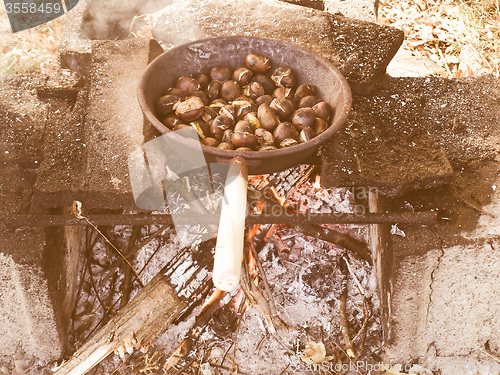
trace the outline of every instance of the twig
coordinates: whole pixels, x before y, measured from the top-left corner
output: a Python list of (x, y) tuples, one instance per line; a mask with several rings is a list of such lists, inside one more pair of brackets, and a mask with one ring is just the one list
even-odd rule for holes
[(276, 334), (276, 330), (272, 321), (272, 312), (269, 304), (267, 300), (257, 288), (254, 282), (250, 278), (248, 266), (248, 260), (249, 256), (248, 252), (245, 252), (244, 270), (245, 270), (243, 279), (244, 281), (241, 286), (246, 296), (253, 304), (257, 305), (266, 322), (267, 327), (272, 334)]
[[(158, 230), (152, 233), (143, 240), (137, 244), (135, 245), (128, 251), (127, 252), (126, 257), (130, 257), (134, 255), (142, 248), (146, 245), (152, 240), (161, 235), (166, 229), (170, 227), (171, 226), (161, 226)], [(111, 264), (104, 269), (104, 271), (108, 271), (119, 266), (123, 261), (124, 260), (120, 258), (111, 263)]]
[(500, 355), (494, 354), (490, 347), (489, 341), (487, 341), (484, 345), (484, 347), (480, 349), (482, 353), (483, 353), (490, 357), (497, 362), (500, 363)]
[[(128, 302), (130, 297), (132, 282), (132, 274), (130, 268), (126, 268), (125, 273), (124, 279), (122, 285), (123, 287), (122, 292), (122, 296), (120, 304), (120, 308), (123, 308)], [(141, 226), (134, 226), (132, 232), (129, 242), (128, 249), (129, 251), (133, 246), (139, 237), (141, 230)]]
[(243, 315), (242, 313), (244, 307), (246, 303), (246, 298), (244, 295), (243, 297), (238, 308), (237, 314), (238, 313), (239, 314), (236, 328), (234, 332), (234, 337), (232, 342), (228, 349), (226, 351), (222, 359), (221, 364), (222, 365), (223, 364), (226, 357), (232, 347), (234, 346), (235, 350), (234, 352), (236, 353), (236, 344), (238, 332), (240, 328)]
[(120, 255), (132, 270), (138, 279), (138, 274), (137, 272), (132, 265), (117, 247), (113, 245), (105, 235), (86, 217), (82, 215), (82, 213), (81, 209), (82, 205), (81, 202), (77, 201), (73, 201), (73, 211), (76, 217), (80, 219), (83, 219), (98, 232), (111, 247)]
[(281, 371), (279, 375), (281, 375), (285, 374), (286, 370), (289, 368), (290, 364), (289, 364), (282, 370), (284, 371)]
[(260, 260), (258, 256), (257, 252), (251, 240), (249, 243), (249, 247), (256, 262), (257, 267), (264, 286), (264, 288), (268, 297), (269, 307), (270, 305), (271, 314), (275, 316), (277, 315), (277, 311), (273, 295), (270, 288), (267, 277)]
[(346, 307), (347, 299), (347, 285), (348, 271), (346, 263), (344, 257), (340, 257), (339, 267), (343, 276), (341, 287), (340, 306), (340, 315), (342, 331), (342, 334), (346, 345), (348, 357), (353, 358), (357, 357), (354, 351), (352, 342), (350, 338), (349, 331), (349, 325), (347, 317)]
[(364, 297), (363, 302), (363, 312), (364, 316), (363, 323), (361, 328), (353, 339), (352, 342), (356, 342), (359, 337), (360, 341), (357, 350), (357, 357), (358, 359), (361, 355), (364, 349), (364, 345), (366, 338), (368, 323), (369, 319), (371, 315), (368, 308), (368, 301), (366, 297)]
[(365, 297), (366, 293), (365, 293), (364, 289), (360, 283), (357, 277), (353, 271), (351, 266), (347, 259), (344, 256), (343, 258), (344, 260), (348, 270), (351, 275), (352, 276), (358, 290), (363, 297)]
[(308, 236), (320, 239), (329, 242), (353, 252), (361, 258), (371, 264), (372, 264), (371, 253), (365, 243), (354, 238), (350, 235), (316, 225), (305, 224), (303, 225), (295, 225), (294, 229)]

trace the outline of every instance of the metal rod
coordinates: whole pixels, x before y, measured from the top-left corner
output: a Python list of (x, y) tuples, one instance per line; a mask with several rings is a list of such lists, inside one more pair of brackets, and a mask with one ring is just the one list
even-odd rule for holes
[[(246, 219), (246, 224), (301, 224), (305, 223), (312, 224), (366, 224), (389, 223), (428, 225), (434, 225), (438, 223), (438, 214), (432, 211), (408, 213), (369, 213), (361, 215), (345, 213), (316, 213), (302, 214), (287, 212), (283, 207), (280, 212), (257, 214), (251, 214)], [(170, 214), (151, 214), (140, 213), (136, 214), (98, 214), (85, 216), (95, 225), (102, 226), (127, 225), (173, 225), (174, 221)], [(86, 221), (77, 218), (73, 215), (17, 214), (0, 220), (1, 224), (15, 228), (24, 226), (32, 227), (87, 225)], [(217, 215), (198, 215), (196, 223), (186, 220), (176, 219), (175, 224), (215, 224), (219, 221)]]

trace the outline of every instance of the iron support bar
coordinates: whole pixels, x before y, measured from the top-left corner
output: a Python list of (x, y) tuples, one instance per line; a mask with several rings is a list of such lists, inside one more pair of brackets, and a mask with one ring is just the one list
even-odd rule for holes
[[(289, 212), (282, 208), (272, 212), (261, 214), (250, 214), (246, 219), (246, 224), (278, 224), (293, 225), (306, 223), (311, 224), (377, 224), (381, 223), (394, 224), (434, 225), (438, 223), (438, 214), (432, 211), (408, 213), (368, 213), (361, 215), (345, 213), (311, 213), (301, 214)], [(86, 216), (93, 225), (103, 226), (126, 225), (173, 225), (174, 221), (170, 214), (160, 214), (138, 213), (136, 214), (90, 214)], [(70, 214), (52, 215), (38, 214), (16, 214), (0, 220), (3, 225), (16, 228), (25, 226), (33, 227), (88, 225), (84, 219), (79, 219)], [(218, 220), (218, 215), (198, 215), (196, 223), (176, 217), (175, 224), (216, 224)]]

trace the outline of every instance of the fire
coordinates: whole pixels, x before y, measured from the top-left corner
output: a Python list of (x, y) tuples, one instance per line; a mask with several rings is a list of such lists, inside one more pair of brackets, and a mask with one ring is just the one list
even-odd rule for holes
[(316, 191), (317, 190), (321, 189), (321, 180), (320, 175), (317, 175), (315, 179), (315, 182), (313, 183), (313, 187)]
[(211, 295), (204, 303), (202, 306), (201, 310), (204, 311), (210, 306), (220, 299), (220, 298), (226, 293), (218, 289), (215, 289), (215, 290)]
[(274, 197), (278, 202), (281, 206), (286, 207), (290, 204), (287, 202), (286, 201), (286, 197), (279, 194), (273, 186), (268, 189), (271, 191)]

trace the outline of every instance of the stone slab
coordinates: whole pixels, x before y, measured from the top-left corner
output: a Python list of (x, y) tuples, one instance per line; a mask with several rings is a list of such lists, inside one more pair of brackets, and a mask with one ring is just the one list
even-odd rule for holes
[(377, 187), (382, 195), (393, 197), (408, 191), (435, 186), (450, 181), (453, 176), (453, 170), (441, 146), (430, 136), (420, 120), (421, 98), (415, 95), (411, 96), (401, 95), (401, 91), (391, 88), (382, 87), (367, 97), (354, 96), (352, 109), (344, 130), (335, 135), (333, 139), (322, 148), (322, 161), (321, 180), (323, 185), (327, 187), (352, 186), (362, 186)]
[(325, 2), (322, 0), (281, 0), (281, 1), (292, 4), (306, 7), (316, 9), (321, 11), (325, 10)]
[[(476, 367), (487, 361), (493, 364), (481, 351), (487, 340), (494, 351), (500, 348), (499, 334), (500, 330), (500, 293), (498, 289), (500, 278), (498, 271), (500, 264), (499, 242), (488, 244), (472, 244), (432, 250), (423, 255), (404, 257), (396, 271), (396, 281), (394, 290), (393, 309), (394, 327), (396, 339), (394, 344), (386, 349), (385, 360), (389, 363), (408, 363), (412, 361), (426, 364), (430, 369), (433, 362), (437, 364), (443, 375), (460, 374), (486, 374), (499, 373), (486, 371), (474, 372), (473, 366), (470, 371), (453, 369), (453, 364), (467, 363)], [(413, 246), (409, 240), (405, 246)], [(496, 371), (500, 370), (497, 363)]]
[(377, 22), (377, 8), (378, 0), (324, 0), (324, 10), (329, 12), (333, 14), (339, 12), (343, 14), (344, 16), (356, 19), (363, 20), (371, 22)]
[(94, 41), (92, 49), (93, 58), (86, 88), (79, 94), (74, 110), (65, 117), (51, 118), (51, 126), (46, 135), (44, 163), (40, 171), (35, 187), (36, 208), (70, 207), (73, 200), (80, 200), (86, 208), (122, 209), (135, 207), (128, 177), (128, 167), (127, 160), (129, 153), (144, 143), (143, 127), (143, 116), (137, 100), (137, 89), (143, 71), (151, 59), (151, 51), (160, 52), (155, 48), (157, 44), (144, 39), (137, 38), (128, 40), (114, 41)]
[[(14, 356), (20, 346), (30, 360), (54, 361), (62, 355), (62, 346), (60, 341), (53, 311), (48, 293), (47, 282), (40, 269), (18, 264), (9, 256), (4, 254), (0, 246), (0, 334), (2, 338), (0, 342), (0, 353), (4, 356)], [(38, 247), (42, 246), (41, 242)]]
[(388, 65), (386, 70), (387, 74), (393, 77), (420, 77), (432, 75), (439, 75), (447, 72), (444, 68), (425, 56), (414, 56), (411, 51), (401, 47)]
[(170, 47), (203, 38), (233, 35), (259, 36), (292, 42), (321, 55), (338, 67), (347, 78), (353, 91), (363, 94), (369, 93), (376, 81), (385, 73), (386, 67), (403, 41), (403, 32), (397, 29), (378, 25), (374, 23), (348, 18), (338, 14), (333, 15), (326, 12), (277, 1), (250, 0), (238, 3), (227, 0), (209, 0), (203, 3), (192, 0), (181, 0), (165, 7), (158, 23), (152, 30), (153, 36), (160, 41), (164, 42), (166, 47)]
[[(376, 90), (368, 97), (354, 96), (352, 113), (348, 119), (346, 131), (338, 133), (323, 149), (322, 161), (325, 167), (322, 172), (324, 186), (365, 185), (382, 187), (387, 195), (395, 195), (409, 190), (437, 185), (450, 181), (452, 169), (458, 171), (468, 164), (489, 155), (494, 155), (500, 147), (500, 130), (497, 125), (500, 121), (500, 84), (493, 76), (483, 76), (463, 79), (448, 79), (437, 77), (403, 78), (389, 78), (379, 83)], [(444, 153), (438, 152), (441, 147)]]
[(42, 142), (45, 129), (48, 106), (37, 97), (36, 88), (44, 84), (47, 80), (47, 76), (37, 75), (0, 76), (0, 118), (2, 122), (0, 129), (0, 150), (1, 154), (0, 161), (12, 165), (13, 161), (24, 168), (37, 168), (42, 159)]

